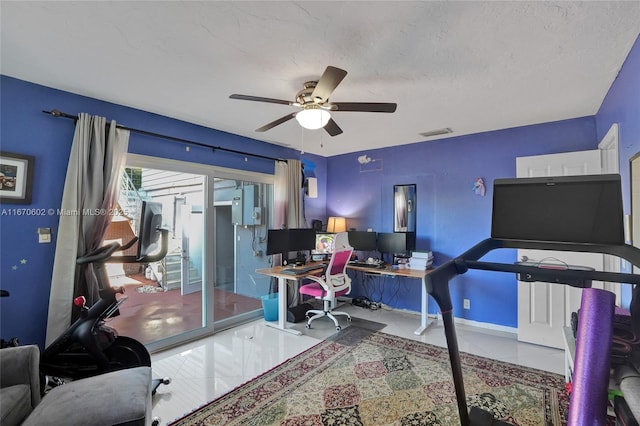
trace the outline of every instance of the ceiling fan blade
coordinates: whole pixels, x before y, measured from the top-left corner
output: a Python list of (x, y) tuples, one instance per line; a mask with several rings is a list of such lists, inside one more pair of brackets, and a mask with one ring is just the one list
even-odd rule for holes
[(229, 96), (232, 99), (244, 100), (271, 103), (281, 104), (288, 105), (293, 105), (293, 102), (285, 100), (276, 99), (270, 98), (247, 95), (237, 94), (233, 94)]
[(287, 115), (267, 124), (257, 129), (256, 128), (256, 132), (264, 132), (272, 128), (288, 121), (295, 117), (296, 113), (292, 113), (288, 115)]
[(396, 111), (397, 105), (396, 103), (378, 103), (356, 102), (336, 102), (331, 104), (331, 111), (343, 111), (366, 112), (373, 112), (392, 113)]
[(332, 118), (331, 117), (328, 122), (324, 127), (325, 130), (332, 136), (336, 136), (344, 132), (342, 130)]
[(321, 77), (318, 81), (315, 88), (312, 93), (311, 97), (315, 102), (322, 103), (327, 101), (332, 93), (338, 85), (345, 77), (347, 75), (347, 71), (332, 66), (328, 66)]

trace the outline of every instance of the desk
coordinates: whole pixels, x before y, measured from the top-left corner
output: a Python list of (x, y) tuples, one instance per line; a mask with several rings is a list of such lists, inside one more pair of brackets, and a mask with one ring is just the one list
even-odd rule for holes
[(421, 295), (421, 326), (415, 330), (413, 334), (421, 335), (432, 322), (432, 321), (428, 319), (428, 294), (426, 286), (426, 276), (433, 270), (424, 270), (401, 268), (395, 269), (389, 266), (388, 266), (383, 269), (358, 266), (349, 264), (347, 267), (348, 270), (358, 271), (374, 275), (380, 275), (406, 277), (420, 279), (422, 284)]
[[(265, 321), (266, 326), (273, 327), (299, 336), (301, 332), (287, 327), (287, 280), (298, 281), (310, 275), (316, 274), (323, 269), (323, 263), (317, 262), (318, 268), (298, 275), (294, 275), (282, 273), (283, 269), (289, 268), (292, 266), (279, 266), (256, 270), (256, 273), (277, 278), (278, 282), (278, 323)], [(432, 322), (428, 317), (428, 293), (426, 287), (426, 276), (433, 270), (401, 269), (395, 269), (388, 266), (383, 269), (364, 267), (353, 265), (348, 265), (346, 269), (375, 275), (404, 277), (420, 279), (422, 284), (421, 293), (421, 324), (413, 333), (420, 336)], [(310, 267), (313, 263), (305, 265)]]
[[(256, 273), (262, 274), (268, 276), (277, 278), (278, 284), (278, 319), (277, 323), (265, 321), (265, 325), (275, 328), (297, 335), (301, 335), (301, 332), (287, 327), (287, 314), (288, 310), (287, 303), (288, 299), (287, 294), (287, 280), (298, 281), (310, 275), (316, 274), (322, 270), (323, 266), (322, 262), (317, 262), (318, 268), (296, 275), (282, 273), (283, 269), (291, 268), (291, 265), (283, 266), (277, 266), (269, 268), (257, 269)], [(306, 267), (313, 266), (315, 262), (303, 266)]]

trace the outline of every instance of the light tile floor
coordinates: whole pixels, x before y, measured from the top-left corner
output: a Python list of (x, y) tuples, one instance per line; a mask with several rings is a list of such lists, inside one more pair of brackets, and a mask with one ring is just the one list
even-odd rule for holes
[[(304, 323), (288, 325), (303, 332), (299, 337), (264, 325), (264, 320), (258, 320), (176, 348), (152, 355), (152, 365), (154, 377), (171, 377), (170, 385), (161, 385), (153, 399), (153, 416), (159, 416), (163, 425), (222, 395), (316, 344), (336, 332), (331, 320), (317, 319), (310, 330), (305, 329)], [(564, 351), (525, 343), (518, 342), (514, 334), (456, 324), (456, 329), (460, 351), (557, 373), (564, 374)], [(442, 322), (435, 321), (421, 336), (413, 334), (420, 322), (420, 315), (383, 309), (370, 310), (345, 304), (341, 309), (349, 312), (354, 319), (354, 324), (360, 319), (384, 324), (383, 332), (440, 346), (446, 346)], [(341, 323), (346, 325), (345, 319), (341, 319)]]

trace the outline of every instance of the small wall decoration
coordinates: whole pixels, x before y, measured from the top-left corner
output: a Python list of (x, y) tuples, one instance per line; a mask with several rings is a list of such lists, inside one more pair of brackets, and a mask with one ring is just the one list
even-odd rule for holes
[(365, 154), (360, 156), (359, 156), (357, 160), (360, 165), (360, 172), (364, 172), (381, 171), (383, 170), (383, 164), (382, 159), (373, 159)]
[(33, 171), (35, 158), (36, 157), (0, 151), (0, 202), (4, 203), (27, 204), (31, 203)]
[(483, 178), (479, 177), (475, 179), (473, 186), (473, 190), (476, 195), (485, 196), (485, 192), (486, 192)]

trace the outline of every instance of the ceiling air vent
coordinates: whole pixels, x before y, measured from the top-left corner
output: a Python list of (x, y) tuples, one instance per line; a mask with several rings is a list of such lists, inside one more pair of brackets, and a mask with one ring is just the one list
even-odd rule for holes
[(452, 129), (447, 127), (448, 128), (443, 128), (429, 131), (420, 133), (420, 135), (425, 137), (429, 137), (447, 134), (451, 133), (454, 131)]

